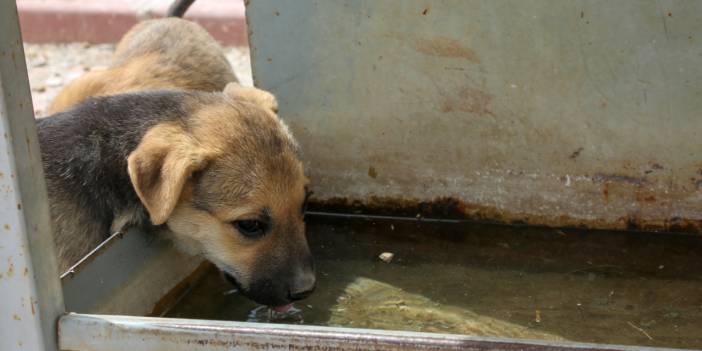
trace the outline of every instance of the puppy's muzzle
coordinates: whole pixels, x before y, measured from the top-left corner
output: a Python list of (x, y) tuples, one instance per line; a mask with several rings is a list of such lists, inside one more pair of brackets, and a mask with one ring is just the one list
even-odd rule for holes
[(290, 288), (288, 294), (288, 299), (292, 302), (302, 300), (310, 296), (314, 292), (316, 285), (316, 278), (314, 273), (306, 273), (296, 280)]
[[(276, 284), (271, 281), (265, 282), (261, 284), (257, 284), (253, 287), (246, 290), (242, 290), (240, 285), (234, 277), (224, 271), (223, 274), (226, 280), (239, 289), (241, 293), (259, 303), (274, 306), (282, 305), (305, 299), (311, 295), (315, 290), (316, 286), (316, 277), (314, 272), (310, 272), (298, 275), (287, 284)], [(282, 283), (279, 279), (273, 280)]]

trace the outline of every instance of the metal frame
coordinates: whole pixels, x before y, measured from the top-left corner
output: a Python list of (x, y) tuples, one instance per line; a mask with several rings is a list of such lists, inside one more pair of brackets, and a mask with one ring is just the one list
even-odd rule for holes
[(58, 276), (53, 239), (51, 232), (48, 202), (28, 80), (16, 9), (14, 1), (2, 1), (0, 7), (0, 131), (3, 136), (0, 140), (0, 288), (3, 297), (0, 306), (0, 350), (57, 350), (57, 319), (64, 311), (62, 291)]
[[(0, 307), (0, 350), (54, 351), (58, 349), (91, 351), (132, 350), (238, 350), (257, 349), (316, 350), (620, 350), (666, 350), (659, 348), (652, 348), (472, 337), (455, 335), (290, 325), (255, 324), (250, 323), (81, 314), (65, 314), (61, 285), (57, 270), (50, 224), (49, 208), (40, 155), (15, 4), (11, 1), (2, 1), (0, 7), (0, 133), (4, 135), (0, 140), (0, 289), (2, 293)], [(100, 277), (111, 262), (120, 259), (120, 253), (136, 245), (145, 246), (137, 255), (148, 256), (155, 249), (146, 247), (137, 235), (132, 235), (120, 242), (114, 243), (118, 236), (94, 251), (95, 257), (86, 259), (74, 267), (75, 271), (84, 271), (85, 277), (66, 275), (66, 286), (72, 306), (82, 306), (74, 299), (80, 291), (80, 280)], [(90, 308), (97, 300), (95, 292), (89, 301), (83, 301), (83, 308)], [(141, 269), (138, 262), (128, 272)], [(162, 247), (159, 242), (152, 247)]]
[(459, 335), (326, 327), (181, 319), (150, 318), (119, 316), (69, 314), (61, 319), (59, 326), (61, 335), (60, 344), (61, 349), (86, 351), (157, 350), (182, 351), (206, 350), (210, 351), (227, 350), (407, 350), (579, 350), (641, 351), (667, 350), (671, 349), (577, 343), (473, 337)]

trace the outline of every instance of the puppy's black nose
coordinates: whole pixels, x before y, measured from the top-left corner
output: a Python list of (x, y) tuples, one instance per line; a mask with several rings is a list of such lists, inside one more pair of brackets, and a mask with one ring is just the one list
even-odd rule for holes
[(294, 292), (296, 291), (290, 291), (288, 294), (288, 299), (291, 301), (297, 301), (302, 300), (308, 297), (314, 292), (315, 288), (315, 286), (311, 287), (313, 288), (304, 291), (300, 291)]

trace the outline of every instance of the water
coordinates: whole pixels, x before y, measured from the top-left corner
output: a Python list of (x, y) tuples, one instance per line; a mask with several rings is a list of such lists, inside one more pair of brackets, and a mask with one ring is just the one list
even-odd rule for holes
[[(281, 315), (253, 303), (240, 295), (227, 293), (231, 288), (215, 270), (210, 272), (166, 315), (171, 317), (291, 323), (524, 338), (691, 348), (702, 348), (702, 237), (684, 235), (586, 231), (476, 224), (424, 223), (382, 220), (367, 220), (312, 217), (308, 222), (308, 235), (317, 264), (318, 288), (312, 297), (295, 305), (297, 309)], [(383, 252), (393, 253), (393, 259), (388, 264), (378, 257)]]

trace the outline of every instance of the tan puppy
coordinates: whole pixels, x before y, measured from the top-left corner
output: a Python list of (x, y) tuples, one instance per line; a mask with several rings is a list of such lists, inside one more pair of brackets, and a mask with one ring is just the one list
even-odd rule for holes
[(58, 112), (83, 101), (91, 96), (99, 96), (146, 90), (177, 88), (181, 89), (207, 91), (222, 91), (228, 82), (238, 82), (220, 46), (203, 28), (196, 24), (179, 18), (171, 18), (148, 20), (138, 24), (127, 33), (118, 44), (109, 68), (90, 72), (70, 83), (59, 93), (47, 109), (50, 114)]
[(305, 236), (304, 210), (307, 194), (307, 183), (297, 144), (282, 121), (276, 116), (277, 104), (275, 98), (266, 91), (230, 84), (222, 94), (187, 91), (152, 91), (93, 98), (68, 110), (38, 121), (39, 138), (49, 193), (52, 221), (61, 269), (65, 269), (82, 257), (112, 232), (131, 225), (154, 230), (173, 239), (178, 247), (191, 253), (204, 256), (229, 275), (245, 295), (262, 304), (282, 306), (305, 297), (314, 290), (315, 278), (313, 264)]

